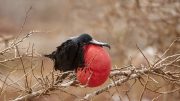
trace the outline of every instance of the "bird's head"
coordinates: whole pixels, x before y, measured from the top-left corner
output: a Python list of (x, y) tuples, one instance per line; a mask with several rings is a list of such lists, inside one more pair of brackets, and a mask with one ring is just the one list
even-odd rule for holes
[(102, 46), (108, 47), (110, 50), (110, 45), (107, 43), (97, 41), (94, 39), (88, 34), (84, 33), (85, 34), (81, 34), (80, 36), (74, 38), (77, 42), (85, 44), (92, 44)]

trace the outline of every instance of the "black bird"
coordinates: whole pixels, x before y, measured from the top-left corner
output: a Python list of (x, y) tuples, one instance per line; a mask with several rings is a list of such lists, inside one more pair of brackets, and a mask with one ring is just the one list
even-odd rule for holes
[(84, 62), (84, 55), (83, 46), (87, 45), (88, 44), (93, 44), (101, 46), (105, 46), (109, 48), (110, 48), (110, 45), (106, 44), (108, 43), (99, 42), (95, 40), (88, 34), (84, 33), (77, 37), (73, 37), (64, 42), (59, 46), (58, 45), (57, 49), (50, 54), (49, 55), (45, 55), (45, 57), (48, 57), (54, 61), (54, 66), (55, 70), (59, 70), (65, 72), (65, 71), (69, 71), (76, 70), (79, 66), (80, 68), (83, 67), (85, 65)]

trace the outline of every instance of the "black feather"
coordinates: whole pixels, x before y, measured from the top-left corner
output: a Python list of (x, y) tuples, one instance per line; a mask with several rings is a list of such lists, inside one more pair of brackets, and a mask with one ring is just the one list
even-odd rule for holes
[[(83, 46), (87, 44), (90, 44), (90, 41), (92, 41), (92, 37), (90, 35), (86, 34), (83, 34), (78, 37), (70, 39), (64, 42), (59, 46), (57, 48), (55, 51), (48, 55), (44, 55), (44, 56), (49, 58), (53, 60), (54, 62), (54, 66), (55, 70), (66, 71), (76, 70), (78, 68), (84, 67), (85, 64), (84, 59), (84, 53)], [(107, 43), (103, 43), (103, 44), (100, 45), (102, 46), (104, 45), (109, 46), (105, 44)], [(94, 43), (97, 45), (100, 43)]]
[(55, 51), (48, 55), (44, 55), (47, 57), (51, 58), (54, 62), (54, 64), (55, 70), (68, 71), (77, 69), (79, 67), (83, 67), (84, 65), (83, 45), (79, 43), (77, 43), (71, 40), (67, 40), (66, 42), (62, 43), (62, 45), (57, 47), (56, 51)]

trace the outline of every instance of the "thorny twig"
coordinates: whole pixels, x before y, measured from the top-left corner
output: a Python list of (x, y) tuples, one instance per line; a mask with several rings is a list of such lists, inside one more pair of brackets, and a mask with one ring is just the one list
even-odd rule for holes
[(20, 53), (18, 47), (16, 46), (17, 51), (18, 55), (20, 58), (21, 63), (23, 68), (23, 70), (25, 77), (25, 89), (26, 87), (28, 91), (30, 88), (29, 89), (28, 77), (26, 72), (24, 63), (22, 57), (20, 57)]
[[(115, 77), (116, 79), (103, 88), (87, 94), (83, 97), (77, 97), (83, 100), (88, 100), (93, 98), (93, 97), (98, 95), (114, 87), (118, 87), (119, 86), (123, 83), (127, 82), (130, 80), (135, 79), (135, 80), (143, 76), (147, 76), (146, 82), (145, 82), (143, 91), (140, 99), (142, 100), (143, 92), (144, 94), (145, 89), (150, 89), (145, 85), (147, 85), (150, 78), (154, 82), (158, 82), (148, 74), (156, 75), (161, 77), (168, 81), (170, 81), (177, 84), (180, 84), (180, 80), (178, 79), (180, 76), (180, 72), (167, 71), (167, 68), (175, 67), (179, 67), (180, 66), (176, 63), (178, 62), (180, 58), (180, 54), (175, 54), (168, 56), (164, 56), (155, 62), (151, 65), (143, 52), (138, 48), (142, 55), (143, 55), (145, 59), (148, 63), (148, 65), (136, 67), (132, 64), (124, 68), (120, 69), (114, 68), (111, 72), (110, 78), (111, 77)], [(21, 96), (17, 97), (14, 101), (22, 100), (31, 98), (42, 95), (43, 94), (47, 94), (49, 91), (54, 90), (60, 89), (64, 91), (62, 87), (68, 87), (72, 85), (76, 80), (72, 79), (67, 82), (62, 82), (69, 79), (66, 77), (69, 76), (75, 72), (63, 72), (57, 75), (56, 75), (54, 71), (53, 71), (46, 75), (43, 74), (44, 70), (43, 68), (44, 64), (42, 60), (42, 62), (40, 70), (41, 70), (41, 78), (36, 78), (35, 74), (33, 73), (33, 69), (32, 62), (34, 55), (33, 47), (32, 46), (31, 61), (31, 70), (27, 71), (25, 70), (25, 66), (22, 59), (23, 58), (20, 54), (18, 48), (17, 48), (18, 56), (18, 57), (13, 58), (2, 61), (2, 63), (5, 63), (12, 60), (20, 59), (23, 67), (24, 75), (18, 80), (12, 83), (11, 85), (14, 84), (20, 80), (24, 78), (26, 79), (26, 87), (24, 88), (31, 88), (31, 89), (35, 87), (42, 88), (38, 90), (33, 90), (30, 92), (23, 93)], [(12, 44), (11, 46), (0, 52), (1, 53), (3, 54), (7, 52), (11, 49), (18, 46), (18, 45), (31, 35), (34, 32), (30, 32), (16, 43)], [(38, 82), (36, 83), (31, 87), (29, 86), (27, 78), (29, 73), (32, 73), (35, 78)], [(169, 93), (172, 93), (178, 90), (180, 89), (169, 91)], [(58, 76), (62, 79), (55, 80)], [(65, 78), (62, 76), (67, 75)], [(43, 81), (39, 83), (39, 80)], [(166, 94), (164, 93), (158, 93), (161, 94)], [(172, 43), (170, 47), (173, 45)], [(167, 52), (166, 50), (164, 54)], [(5, 85), (6, 81), (4, 81)], [(24, 55), (27, 56), (27, 54)], [(59, 82), (57, 81), (60, 80)], [(74, 94), (69, 94), (72, 95)]]
[[(119, 86), (123, 83), (128, 82), (128, 81), (133, 79), (138, 80), (136, 79), (143, 77), (141, 76), (145, 76), (147, 77), (146, 81), (147, 80), (144, 85), (144, 89), (143, 91), (140, 99), (142, 99), (143, 94), (146, 88), (148, 90), (150, 89), (146, 86), (150, 78), (152, 81), (157, 83), (157, 82), (154, 77), (153, 79), (150, 75), (150, 74), (159, 76), (167, 80), (168, 81), (173, 81), (173, 83), (175, 83), (179, 84), (180, 82), (180, 80), (175, 79), (175, 77), (180, 77), (180, 72), (174, 72), (166, 71), (165, 67), (168, 67), (173, 65), (177, 65), (176, 63), (178, 62), (180, 55), (180, 54), (176, 54), (168, 56), (167, 56), (163, 58), (158, 58), (160, 59), (150, 65), (150, 62), (148, 65), (144, 66), (136, 67), (132, 65), (134, 64), (129, 65), (125, 68), (119, 69), (116, 68), (111, 71), (110, 77), (115, 77), (116, 79), (112, 82), (108, 84), (108, 85), (93, 92), (86, 94), (86, 96), (82, 97), (77, 97), (80, 98), (82, 100), (89, 100), (98, 95), (114, 87), (118, 87)], [(14, 101), (16, 101), (33, 98), (33, 97), (40, 96), (43, 94), (47, 94), (50, 91), (61, 89), (64, 93), (63, 87), (68, 87), (72, 85), (76, 80), (72, 79), (71, 81), (68, 77), (69, 76), (75, 72), (62, 72), (59, 74), (58, 75), (53, 72), (53, 71), (46, 75), (43, 74), (43, 67), (44, 63), (42, 61), (41, 70), (41, 78), (37, 78), (36, 77), (37, 81), (41, 80), (43, 82), (38, 82), (35, 84), (30, 88), (32, 88), (36, 87), (41, 88), (41, 89), (34, 91), (33, 91), (30, 93), (24, 94), (16, 98)], [(26, 75), (31, 72), (33, 72), (33, 69), (31, 64), (31, 70), (24, 75)], [(148, 60), (145, 56), (141, 50), (142, 55), (146, 58), (146, 59), (148, 63)], [(33, 58), (33, 54), (32, 52), (32, 57), (30, 58)], [(56, 81), (55, 79), (58, 77), (58, 78)], [(155, 93), (158, 91), (154, 91)], [(48, 78), (52, 77), (51, 78), (51, 79)], [(65, 79), (64, 77), (65, 74)], [(151, 65), (151, 69), (150, 67)]]
[(15, 43), (22, 32), (27, 21), (28, 16), (31, 10), (32, 10), (32, 6), (30, 6), (28, 10), (26, 12), (24, 20), (22, 25), (21, 26), (21, 27), (18, 34), (14, 40), (13, 43)]
[(0, 52), (1, 56), (2, 55), (12, 49), (17, 46), (26, 39), (32, 35), (32, 34), (38, 32), (36, 31), (32, 31), (28, 33), (28, 34), (18, 41), (12, 44), (10, 44), (12, 45), (8, 47), (1, 51)]

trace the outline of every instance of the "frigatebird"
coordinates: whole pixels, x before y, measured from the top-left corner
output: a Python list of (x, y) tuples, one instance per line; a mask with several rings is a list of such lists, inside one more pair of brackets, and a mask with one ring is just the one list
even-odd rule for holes
[(59, 46), (58, 46), (56, 50), (51, 53), (52, 54), (45, 55), (45, 57), (48, 57), (54, 61), (54, 66), (55, 70), (59, 70), (64, 72), (69, 71), (77, 70), (77, 68), (81, 68), (85, 66), (84, 52), (84, 48), (83, 47), (89, 44), (97, 45), (100, 46), (104, 46), (110, 48), (110, 45), (106, 43), (97, 41), (94, 39), (88, 34), (84, 33), (76, 37), (72, 37), (64, 42)]

